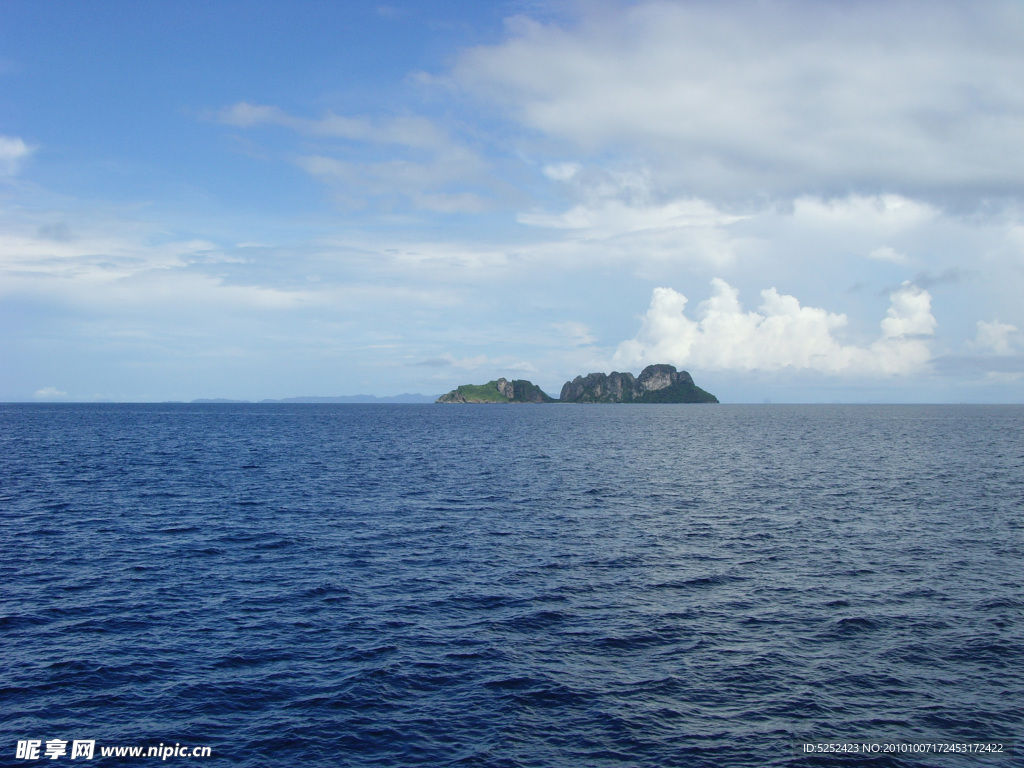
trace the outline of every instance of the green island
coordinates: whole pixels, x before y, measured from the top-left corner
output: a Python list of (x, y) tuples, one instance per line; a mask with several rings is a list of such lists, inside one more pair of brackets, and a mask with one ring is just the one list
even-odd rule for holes
[(456, 389), (440, 397), (436, 402), (443, 403), (548, 403), (556, 401), (543, 392), (538, 386), (527, 380), (515, 380), (509, 381), (503, 377), (481, 385), (461, 385)]
[(715, 396), (697, 386), (688, 371), (677, 371), (674, 366), (666, 364), (648, 365), (637, 378), (628, 372), (594, 373), (577, 377), (563, 385), (559, 400), (552, 398), (530, 381), (500, 378), (481, 385), (463, 385), (440, 397), (436, 402), (477, 404), (492, 403), (719, 403)]

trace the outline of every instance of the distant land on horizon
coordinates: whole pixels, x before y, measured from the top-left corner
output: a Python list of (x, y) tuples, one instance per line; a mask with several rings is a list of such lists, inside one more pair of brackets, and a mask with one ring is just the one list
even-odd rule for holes
[(565, 382), (558, 399), (552, 398), (530, 381), (499, 378), (480, 385), (462, 385), (444, 395), (432, 396), (415, 393), (407, 393), (391, 396), (360, 395), (346, 396), (306, 396), (277, 399), (250, 400), (221, 398), (203, 398), (191, 400), (190, 404), (342, 404), (405, 403), (410, 404), (445, 403), (719, 403), (717, 397), (696, 386), (688, 371), (679, 371), (671, 364), (654, 364), (646, 366), (637, 378), (627, 372), (593, 373)]
[(247, 400), (219, 398), (203, 398), (190, 401), (191, 404), (318, 404), (344, 403), (361, 404), (374, 403), (433, 403), (439, 395), (424, 395), (417, 393), (404, 393), (399, 395), (389, 396), (360, 395), (346, 396), (307, 396), (277, 399)]

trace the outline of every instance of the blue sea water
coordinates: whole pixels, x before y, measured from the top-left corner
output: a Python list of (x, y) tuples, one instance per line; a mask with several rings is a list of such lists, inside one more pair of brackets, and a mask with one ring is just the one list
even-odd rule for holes
[[(990, 757), (907, 753), (877, 756), (800, 755), (802, 742), (1006, 742), (1024, 737), (1024, 406), (624, 406), (178, 405), (0, 405), (0, 765), (60, 765), (70, 759), (16, 760), (17, 740), (94, 739), (98, 745), (209, 745), (210, 759), (168, 758), (167, 764), (255, 766), (582, 766), (1007, 766), (1024, 764), (1022, 745)], [(98, 766), (138, 764), (138, 759), (99, 757)]]

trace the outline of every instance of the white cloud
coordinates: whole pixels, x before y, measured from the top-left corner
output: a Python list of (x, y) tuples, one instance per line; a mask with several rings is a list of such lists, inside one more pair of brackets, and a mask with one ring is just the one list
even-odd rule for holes
[(447, 367), (456, 368), (466, 372), (485, 371), (490, 375), (495, 371), (530, 373), (536, 372), (536, 368), (529, 362), (509, 356), (490, 356), (483, 354), (459, 358), (450, 353), (445, 353), (437, 358), (422, 361), (416, 365), (434, 367)]
[(33, 396), (37, 399), (60, 399), (68, 397), (68, 393), (52, 386), (40, 389), (35, 392)]
[(113, 220), (78, 221), (75, 225), (37, 225), (33, 217), (5, 215), (0, 219), (7, 227), (0, 235), (0, 297), (19, 295), (53, 299), (72, 306), (134, 311), (162, 307), (220, 306), (226, 308), (279, 309), (310, 303), (310, 294), (270, 285), (232, 283), (219, 273), (225, 264), (242, 262), (237, 256), (225, 254), (215, 243), (200, 239), (160, 242), (160, 233), (140, 222)]
[(530, 226), (577, 230), (586, 230), (592, 235), (615, 235), (646, 230), (702, 227), (709, 228), (729, 224), (744, 217), (725, 215), (703, 200), (695, 199), (674, 200), (663, 204), (633, 204), (619, 200), (607, 199), (576, 206), (560, 214), (532, 213), (521, 214), (516, 218), (519, 222)]
[(11, 278), (56, 277), (102, 282), (117, 280), (154, 270), (164, 270), (202, 263), (229, 260), (213, 242), (197, 239), (184, 241), (154, 242), (158, 235), (152, 227), (141, 223), (121, 220), (105, 221), (99, 216), (95, 222), (80, 221), (73, 227), (62, 221), (58, 224), (35, 225), (32, 217), (0, 216), (0, 220), (7, 228), (0, 232), (0, 273), (7, 273)]
[(375, 120), (368, 117), (351, 117), (328, 112), (319, 119), (296, 117), (275, 106), (259, 105), (239, 102), (221, 111), (217, 117), (221, 123), (242, 128), (250, 128), (260, 125), (278, 125), (309, 135), (380, 144), (392, 144), (415, 148), (445, 149), (452, 145), (450, 138), (432, 121), (424, 117), (415, 115), (405, 115)]
[(1015, 347), (1019, 334), (1019, 330), (1016, 326), (996, 321), (988, 322), (979, 320), (976, 325), (977, 329), (977, 335), (972, 345), (977, 349), (1003, 356), (1008, 356), (1015, 353)]
[(24, 140), (18, 137), (0, 136), (0, 177), (16, 175), (22, 162), (33, 152), (33, 148), (26, 144)]
[(869, 257), (877, 260), (890, 262), (896, 264), (902, 265), (906, 264), (908, 260), (905, 254), (899, 252), (888, 246), (882, 246), (873, 250), (869, 253)]
[(488, 206), (480, 195), (463, 190), (447, 191), (453, 186), (457, 188), (465, 182), (481, 177), (484, 167), (480, 160), (470, 152), (454, 150), (424, 161), (396, 158), (381, 162), (352, 162), (321, 155), (298, 157), (296, 163), (306, 172), (327, 182), (358, 189), (363, 193), (377, 196), (398, 195), (408, 197), (416, 209), (442, 212), (478, 212)]
[(246, 129), (262, 125), (278, 125), (306, 137), (324, 139), (316, 154), (293, 154), (294, 162), (307, 173), (340, 189), (351, 191), (338, 197), (338, 202), (357, 208), (364, 207), (369, 196), (408, 200), (414, 209), (439, 213), (478, 213), (490, 207), (480, 190), (494, 187), (494, 180), (488, 165), (478, 154), (455, 140), (432, 120), (419, 115), (402, 115), (383, 118), (355, 117), (327, 113), (318, 120), (294, 116), (277, 107), (241, 102), (219, 112), (218, 119), (222, 123)]
[(531, 227), (564, 231), (563, 242), (575, 243), (596, 260), (602, 252), (614, 260), (624, 259), (637, 264), (652, 262), (696, 262), (721, 266), (733, 261), (735, 253), (725, 228), (747, 217), (723, 212), (709, 202), (698, 198), (661, 199), (654, 189), (650, 173), (646, 171), (612, 171), (570, 163), (545, 166), (544, 175), (561, 184), (566, 192), (580, 202), (567, 209), (555, 213), (538, 210), (520, 213), (516, 221)]
[(480, 213), (492, 207), (489, 201), (481, 195), (471, 192), (449, 193), (436, 192), (432, 193), (416, 193), (410, 196), (414, 209), (421, 211), (430, 211), (438, 213)]
[(565, 163), (548, 164), (543, 168), (543, 172), (546, 177), (554, 181), (567, 182), (574, 178), (581, 170), (581, 166), (577, 163), (563, 162)]
[(927, 203), (896, 194), (868, 195), (851, 194), (843, 197), (825, 198), (819, 196), (803, 195), (793, 201), (793, 219), (805, 228), (826, 230), (832, 232), (851, 233), (868, 229), (874, 237), (898, 234), (932, 223), (940, 217), (939, 211)]
[(220, 111), (217, 117), (219, 122), (237, 127), (247, 128), (262, 124), (276, 124), (294, 127), (295, 119), (279, 108), (265, 105), (256, 105), (245, 102), (240, 102)]
[(502, 105), (525, 128), (589, 154), (626, 153), (647, 158), (662, 177), (695, 195), (778, 195), (884, 189), (976, 200), (979, 195), (1024, 194), (1024, 82), (1010, 74), (1024, 70), (1024, 8), (1013, 2), (963, 3), (899, 0), (889, 3), (744, 2), (734, 3), (647, 2), (580, 6), (582, 15), (575, 23), (539, 23), (522, 17), (510, 20), (505, 41), (466, 50), (453, 69), (453, 79), (467, 91)]
[(931, 358), (928, 341), (936, 326), (930, 307), (931, 298), (928, 292), (907, 283), (891, 294), (891, 306), (881, 323), (882, 335), (867, 347), (843, 344), (834, 334), (847, 325), (847, 317), (818, 308), (801, 306), (796, 297), (780, 294), (774, 287), (763, 291), (760, 312), (742, 310), (736, 289), (717, 277), (712, 283), (713, 295), (699, 306), (699, 321), (686, 316), (687, 297), (670, 288), (656, 288), (638, 336), (619, 345), (613, 360), (618, 365), (629, 366), (665, 362), (707, 370), (776, 370), (784, 368), (809, 369), (832, 374), (902, 375), (921, 371)]
[(596, 338), (586, 324), (572, 321), (564, 321), (566, 322), (553, 323), (552, 328), (556, 331), (557, 335), (564, 339), (569, 346), (576, 347), (593, 345), (596, 340)]
[(906, 282), (901, 288), (890, 295), (891, 305), (887, 312), (887, 316), (881, 323), (884, 340), (898, 340), (911, 337), (933, 336), (937, 324), (931, 313), (931, 297), (928, 292)]

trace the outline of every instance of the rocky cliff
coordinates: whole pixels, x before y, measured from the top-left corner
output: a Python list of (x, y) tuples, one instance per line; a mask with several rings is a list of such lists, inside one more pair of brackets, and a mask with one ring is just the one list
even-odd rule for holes
[(437, 399), (437, 403), (550, 403), (555, 401), (541, 390), (538, 386), (527, 380), (517, 380), (509, 381), (503, 377), (483, 385), (463, 385)]
[(674, 366), (663, 364), (646, 366), (637, 378), (630, 373), (611, 372), (611, 374), (595, 373), (577, 377), (563, 385), (560, 396), (560, 402), (585, 403), (718, 403), (716, 397), (695, 385), (689, 373), (685, 371), (677, 371)]

